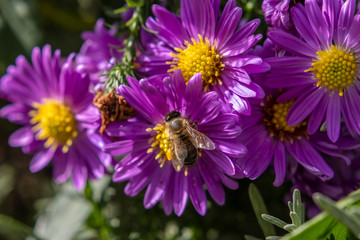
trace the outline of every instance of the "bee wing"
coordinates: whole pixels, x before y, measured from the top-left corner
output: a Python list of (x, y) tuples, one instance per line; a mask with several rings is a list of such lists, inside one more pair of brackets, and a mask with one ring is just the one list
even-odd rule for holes
[(177, 172), (179, 172), (182, 168), (184, 165), (185, 158), (186, 158), (188, 153), (187, 150), (186, 146), (180, 138), (175, 134), (169, 134), (170, 140), (172, 143), (172, 164)]
[(192, 127), (190, 125), (188, 122), (185, 122), (185, 126), (188, 133), (190, 135), (190, 139), (193, 144), (196, 148), (199, 148), (209, 150), (214, 150), (215, 148), (215, 146), (211, 139), (202, 133), (198, 131)]

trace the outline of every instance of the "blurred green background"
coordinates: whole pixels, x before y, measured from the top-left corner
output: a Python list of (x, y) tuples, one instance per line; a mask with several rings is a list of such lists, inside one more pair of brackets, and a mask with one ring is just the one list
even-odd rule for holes
[[(19, 127), (0, 118), (1, 137), (0, 141), (0, 239), (25, 239), (26, 235), (34, 229), (37, 237), (28, 237), (28, 239), (143, 239), (244, 239), (244, 234), (263, 237), (252, 210), (248, 195), (249, 180), (240, 180), (239, 190), (233, 191), (226, 189), (226, 202), (224, 206), (218, 206), (209, 196), (207, 216), (199, 216), (189, 202), (184, 214), (180, 218), (173, 214), (166, 216), (159, 204), (149, 210), (143, 208), (143, 193), (133, 199), (123, 194), (124, 184), (112, 184), (109, 177), (87, 187), (85, 194), (76, 192), (68, 185), (58, 186), (53, 183), (51, 177), (51, 166), (35, 174), (29, 173), (28, 166), (31, 156), (22, 154), (21, 149), (9, 147), (7, 141), (10, 134)], [(94, 24), (100, 16), (111, 22), (120, 18), (111, 11), (124, 5), (124, 0), (0, 0), (0, 76), (4, 74), (8, 65), (13, 64), (19, 53), (28, 57), (33, 47), (50, 43), (53, 49), (61, 49), (63, 56), (80, 49), (82, 42), (80, 35), (82, 31), (93, 29)], [(285, 194), (289, 193), (290, 186), (286, 184), (279, 188), (272, 187), (273, 177), (272, 173), (268, 172), (255, 182), (266, 201), (270, 213), (288, 221), (288, 211), (284, 201)], [(248, 9), (246, 16), (259, 16), (259, 2), (238, 1), (239, 5)], [(171, 10), (178, 11), (178, 1), (167, 1)], [(1, 107), (5, 105), (5, 101), (1, 100)]]

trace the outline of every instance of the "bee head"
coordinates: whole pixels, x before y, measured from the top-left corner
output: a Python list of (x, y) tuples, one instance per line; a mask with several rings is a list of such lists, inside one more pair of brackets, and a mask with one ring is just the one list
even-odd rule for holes
[(180, 117), (181, 117), (181, 114), (180, 113), (176, 111), (173, 111), (169, 113), (165, 116), (165, 121), (167, 122), (175, 118)]

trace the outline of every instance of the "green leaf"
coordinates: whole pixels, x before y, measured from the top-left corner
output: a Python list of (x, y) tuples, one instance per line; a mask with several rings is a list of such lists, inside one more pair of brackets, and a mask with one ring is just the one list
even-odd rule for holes
[(302, 211), (302, 207), (301, 196), (300, 191), (297, 189), (295, 189), (293, 193), (293, 210), (299, 218), (300, 221), (301, 219)]
[(261, 216), (262, 214), (266, 214), (269, 212), (268, 211), (265, 205), (262, 197), (257, 188), (252, 182), (249, 186), (249, 197), (256, 216), (258, 222), (263, 232), (265, 237), (267, 236), (276, 235), (273, 225), (265, 221)]
[(356, 238), (350, 233), (348, 228), (344, 225), (339, 223), (335, 226), (334, 227), (331, 232), (329, 236), (326, 237), (326, 239), (332, 239), (336, 240), (340, 239), (349, 240), (355, 240)]
[(288, 205), (290, 212), (289, 214), (292, 221), (292, 223), (291, 224), (287, 224), (287, 223), (273, 216), (265, 214), (262, 215), (263, 219), (270, 223), (279, 227), (289, 232), (291, 232), (302, 224), (304, 216), (304, 205), (301, 201), (301, 195), (299, 190), (295, 189), (293, 193), (293, 202), (289, 201)]
[(285, 230), (290, 232), (296, 229), (297, 226), (293, 224), (288, 224), (284, 226), (284, 228)]
[(336, 220), (323, 213), (319, 215), (318, 215), (312, 219), (307, 222), (306, 222), (298, 228), (283, 237), (283, 240), (305, 240), (303, 239), (310, 240), (320, 239), (322, 240), (326, 239), (325, 237), (331, 230), (336, 224)]
[(294, 207), (293, 209), (293, 202), (289, 201), (288, 202), (288, 207), (290, 212), (293, 211)]
[[(348, 231), (346, 226), (337, 220), (327, 212), (323, 212), (303, 224), (290, 233), (284, 236), (281, 240), (321, 240), (334, 239), (334, 236), (336, 240), (341, 239), (347, 240), (354, 239), (354, 236)], [(348, 195), (346, 198), (341, 200), (336, 203), (337, 208), (342, 209), (346, 207), (349, 207), (355, 204), (359, 204), (360, 198), (360, 189)]]
[(132, 24), (137, 21), (137, 16), (135, 14), (130, 18), (132, 19), (130, 19), (126, 22), (125, 26), (128, 27)]
[(349, 213), (350, 213), (358, 217), (359, 219), (360, 217), (360, 206), (350, 206), (348, 209)]
[(290, 212), (290, 216), (292, 220), (292, 223), (297, 227), (299, 227), (301, 224), (301, 219), (297, 213), (295, 212)]
[(290, 216), (292, 220), (292, 223), (297, 227), (299, 227), (303, 222), (305, 217), (304, 216), (304, 205), (301, 201), (301, 195), (299, 190), (297, 189), (295, 189), (293, 193), (293, 202), (290, 202), (289, 200), (288, 204), (290, 211)]
[(130, 0), (126, 0), (127, 5), (130, 7), (139, 7), (143, 6), (144, 2), (143, 0), (136, 1)]
[(302, 209), (301, 218), (301, 222), (304, 223), (305, 221), (305, 205), (306, 204), (302, 203)]
[(275, 217), (267, 214), (263, 214), (261, 215), (264, 220), (283, 229), (286, 224), (287, 226), (287, 223), (278, 218)]
[(120, 8), (119, 8), (115, 10), (114, 11), (115, 14), (119, 14), (124, 12), (132, 8), (133, 7), (125, 6)]
[(279, 240), (283, 237), (277, 236), (270, 236), (265, 238), (267, 239), (265, 240)]
[(315, 193), (313, 197), (314, 200), (317, 205), (323, 210), (331, 214), (334, 218), (338, 220), (344, 224), (352, 231), (354, 235), (360, 238), (360, 219), (356, 215), (350, 214), (347, 210), (337, 207), (334, 201), (333, 201), (327, 197), (319, 193)]

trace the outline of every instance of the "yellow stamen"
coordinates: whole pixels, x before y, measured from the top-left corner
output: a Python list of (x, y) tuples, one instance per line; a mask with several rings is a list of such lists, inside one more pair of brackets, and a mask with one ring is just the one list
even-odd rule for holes
[(289, 126), (286, 118), (289, 111), (295, 100), (280, 103), (276, 103), (274, 99), (270, 96), (267, 100), (267, 103), (262, 105), (264, 109), (264, 115), (263, 120), (268, 130), (270, 136), (282, 140), (280, 141), (289, 140), (292, 142), (294, 138), (299, 139), (303, 136), (307, 136), (306, 127), (308, 122), (304, 121), (294, 126)]
[[(149, 139), (149, 143), (151, 143), (151, 147), (147, 150), (147, 153), (150, 153), (154, 151), (154, 149), (159, 149), (159, 151), (155, 157), (155, 159), (158, 159), (164, 155), (164, 159), (167, 160), (171, 161), (172, 157), (172, 152), (171, 147), (169, 141), (169, 137), (165, 130), (165, 126), (161, 124), (157, 124), (153, 129), (149, 128), (145, 131), (149, 132), (154, 131), (156, 135), (152, 137)], [(165, 161), (160, 161), (161, 164), (164, 164)]]
[(161, 162), (160, 165), (161, 169), (166, 161), (166, 157), (164, 157)]
[(169, 72), (173, 72), (177, 69), (181, 69), (183, 75), (186, 82), (187, 83), (193, 75), (197, 73), (201, 73), (202, 77), (204, 91), (205, 90), (206, 92), (211, 85), (222, 84), (220, 75), (223, 70), (225, 66), (222, 62), (222, 58), (219, 53), (215, 51), (216, 42), (212, 45), (207, 37), (205, 39), (205, 43), (201, 35), (198, 35), (199, 41), (194, 40), (196, 39), (191, 39), (191, 43), (185, 41), (185, 49), (175, 48), (173, 49), (178, 53), (170, 53), (173, 58), (173, 62), (167, 62), (170, 66)]
[(339, 95), (339, 96), (343, 96), (343, 93), (347, 86), (353, 83), (358, 73), (358, 66), (359, 62), (351, 52), (347, 52), (338, 48), (338, 47), (332, 45), (330, 49), (323, 51), (317, 51), (317, 59), (313, 60), (312, 67), (304, 71), (306, 72), (312, 72), (314, 78), (317, 79), (317, 87), (325, 86), (329, 90), (333, 91), (337, 90)]
[(78, 135), (77, 126), (77, 122), (74, 115), (69, 107), (59, 102), (52, 100), (44, 100), (42, 104), (37, 103), (33, 104), (34, 109), (28, 113), (31, 118), (30, 123), (33, 124), (32, 131), (37, 132), (36, 139), (41, 140), (46, 140), (44, 145), (47, 149), (51, 147), (54, 151), (60, 145), (62, 145), (62, 152), (66, 153), (69, 149), (72, 144), (74, 138)]
[(188, 168), (185, 168), (184, 175), (187, 176), (188, 174)]

